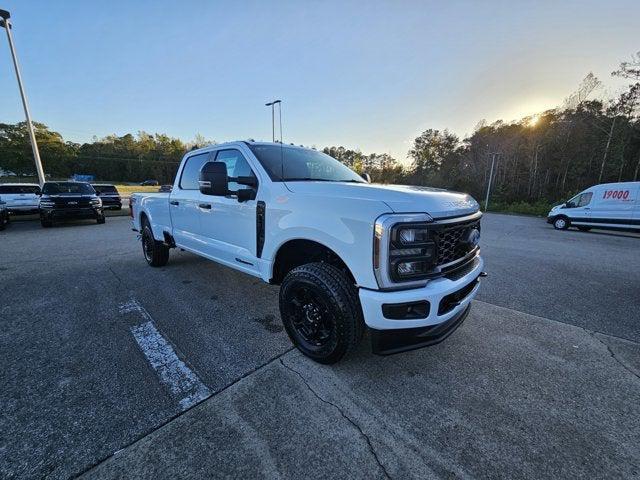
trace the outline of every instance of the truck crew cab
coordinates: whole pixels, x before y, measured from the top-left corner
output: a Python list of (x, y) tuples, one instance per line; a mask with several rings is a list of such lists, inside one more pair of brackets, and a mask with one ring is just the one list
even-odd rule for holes
[(477, 202), (467, 194), (416, 186), (372, 185), (334, 158), (311, 149), (274, 143), (234, 142), (193, 150), (183, 157), (171, 193), (134, 193), (131, 198), (133, 229), (141, 233), (143, 255), (149, 265), (156, 267), (167, 264), (170, 248), (178, 247), (280, 286), (279, 303), (282, 320), (290, 339), (302, 353), (321, 363), (335, 363), (355, 347), (367, 327), (370, 331), (374, 354), (389, 354), (435, 344), (445, 339), (462, 323), (478, 290), (483, 264), (479, 247), (481, 213)]
[(588, 188), (561, 205), (554, 206), (548, 214), (547, 221), (559, 230), (566, 230), (573, 225), (582, 231), (587, 231), (591, 228), (640, 232), (640, 182), (622, 182), (615, 183), (601, 184)]

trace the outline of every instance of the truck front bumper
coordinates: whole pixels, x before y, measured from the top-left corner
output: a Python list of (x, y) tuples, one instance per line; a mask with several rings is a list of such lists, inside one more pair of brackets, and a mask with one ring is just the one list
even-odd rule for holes
[[(370, 329), (373, 352), (377, 354), (390, 354), (436, 344), (448, 337), (465, 319), (469, 311), (471, 301), (477, 293), (484, 264), (482, 258), (478, 256), (474, 261), (472, 268), (463, 275), (452, 278), (442, 277), (431, 281), (425, 286), (420, 288), (396, 291), (371, 290), (360, 288), (359, 295), (365, 322)], [(391, 306), (401, 310), (403, 305), (409, 305), (428, 302), (428, 307), (422, 318), (391, 319), (386, 317), (382, 308)]]

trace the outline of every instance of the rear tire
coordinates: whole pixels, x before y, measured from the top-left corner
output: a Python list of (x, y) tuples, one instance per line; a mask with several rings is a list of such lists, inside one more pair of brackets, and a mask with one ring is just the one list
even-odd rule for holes
[(591, 227), (585, 226), (577, 226), (578, 230), (585, 232), (587, 232), (591, 230)]
[(306, 356), (317, 362), (324, 364), (333, 364), (355, 349), (363, 334), (364, 324), (357, 290), (346, 274), (337, 268), (326, 263), (312, 263), (297, 267), (290, 271), (283, 280), (279, 295), (280, 312), (284, 326), (293, 344)]
[(161, 242), (157, 241), (153, 236), (153, 234), (149, 225), (145, 224), (142, 233), (142, 242), (143, 254), (148, 264), (153, 267), (161, 267), (167, 264), (169, 257), (169, 248)]
[(558, 230), (565, 230), (569, 228), (570, 224), (570, 222), (568, 218), (563, 216), (561, 216), (554, 219), (553, 224), (554, 228)]

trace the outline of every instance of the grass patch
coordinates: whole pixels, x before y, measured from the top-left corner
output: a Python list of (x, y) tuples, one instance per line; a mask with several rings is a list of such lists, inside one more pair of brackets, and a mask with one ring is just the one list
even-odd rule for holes
[[(496, 212), (520, 214), (524, 215), (541, 216), (546, 217), (548, 213), (554, 204), (544, 200), (540, 200), (533, 203), (523, 202), (525, 201), (509, 203), (496, 201), (489, 201), (489, 212)], [(483, 201), (483, 211), (485, 211)]]
[(121, 195), (129, 195), (133, 193), (149, 193), (158, 192), (160, 187), (158, 186), (150, 186), (130, 185), (126, 185), (116, 184), (115, 186)]

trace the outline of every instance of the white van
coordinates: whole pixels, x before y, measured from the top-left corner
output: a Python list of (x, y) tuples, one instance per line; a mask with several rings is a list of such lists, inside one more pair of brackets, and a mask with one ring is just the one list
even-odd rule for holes
[(0, 184), (0, 195), (5, 203), (7, 209), (11, 214), (26, 213), (24, 214), (34, 213), (38, 213), (39, 209), (40, 192), (41, 190), (39, 184), (17, 183)]
[(564, 230), (573, 225), (584, 232), (594, 228), (603, 229), (640, 231), (640, 182), (623, 182), (596, 185), (585, 190), (563, 204), (553, 207), (548, 215), (547, 222), (553, 225), (556, 229)]

